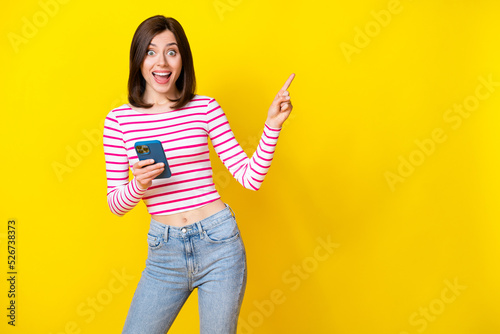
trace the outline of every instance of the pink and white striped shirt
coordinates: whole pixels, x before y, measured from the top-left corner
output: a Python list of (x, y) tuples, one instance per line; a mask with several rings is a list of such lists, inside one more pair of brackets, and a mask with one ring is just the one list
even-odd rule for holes
[[(235, 138), (228, 122), (225, 114), (214, 98), (196, 95), (188, 104), (179, 109), (157, 114), (147, 114), (136, 111), (125, 104), (110, 111), (105, 120), (103, 138), (108, 189), (107, 196), (109, 207), (114, 214), (122, 216), (133, 208), (142, 199), (151, 215), (168, 215), (201, 207), (220, 198), (213, 182), (208, 143), (209, 137), (217, 154), (229, 171), (246, 189), (258, 190), (271, 164), (280, 131), (265, 125), (258, 147), (250, 160)], [(129, 170), (138, 160), (133, 143), (144, 140), (161, 140), (172, 174), (170, 178), (152, 180), (152, 185), (146, 191), (140, 188), (135, 178), (129, 179)]]

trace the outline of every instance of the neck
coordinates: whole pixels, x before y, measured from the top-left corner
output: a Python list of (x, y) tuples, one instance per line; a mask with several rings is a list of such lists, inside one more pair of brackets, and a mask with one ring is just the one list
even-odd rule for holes
[(172, 104), (172, 100), (176, 100), (180, 97), (180, 93), (177, 89), (175, 92), (168, 94), (150, 94), (146, 91), (144, 95), (144, 101), (147, 103), (155, 105), (153, 106), (163, 107)]

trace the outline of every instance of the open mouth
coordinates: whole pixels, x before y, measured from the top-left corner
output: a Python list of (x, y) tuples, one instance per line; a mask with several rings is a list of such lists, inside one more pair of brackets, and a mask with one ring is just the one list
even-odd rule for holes
[(160, 84), (166, 84), (169, 80), (171, 76), (172, 72), (153, 72), (153, 76), (154, 76), (156, 82)]

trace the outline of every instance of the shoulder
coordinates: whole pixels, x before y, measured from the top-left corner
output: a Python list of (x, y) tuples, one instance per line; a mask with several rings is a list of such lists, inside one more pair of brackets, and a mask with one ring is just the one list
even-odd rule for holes
[(134, 110), (127, 104), (124, 104), (120, 106), (112, 109), (109, 111), (106, 118), (115, 118), (119, 115), (129, 113)]
[(209, 106), (211, 104), (215, 102), (216, 102), (214, 98), (208, 96), (196, 94), (190, 102), (190, 104), (201, 105)]
[(127, 104), (124, 104), (120, 106), (112, 109), (111, 109), (107, 114), (104, 121), (105, 125), (111, 126), (112, 127), (116, 127), (120, 126), (120, 117), (122, 117), (133, 112), (132, 108)]
[(214, 113), (214, 112), (218, 114), (223, 112), (221, 107), (215, 98), (209, 96), (201, 95), (196, 95), (194, 99), (193, 97), (193, 101), (195, 100), (200, 101), (197, 103), (202, 103), (204, 107), (206, 115), (210, 114)]

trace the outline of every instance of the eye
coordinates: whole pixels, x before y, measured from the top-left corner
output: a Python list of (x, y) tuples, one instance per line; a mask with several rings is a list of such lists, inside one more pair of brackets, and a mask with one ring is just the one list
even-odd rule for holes
[(155, 52), (152, 50), (148, 50), (147, 53), (147, 55), (151, 56), (155, 55)]
[(170, 56), (174, 56), (178, 53), (174, 50), (169, 50), (167, 54)]

